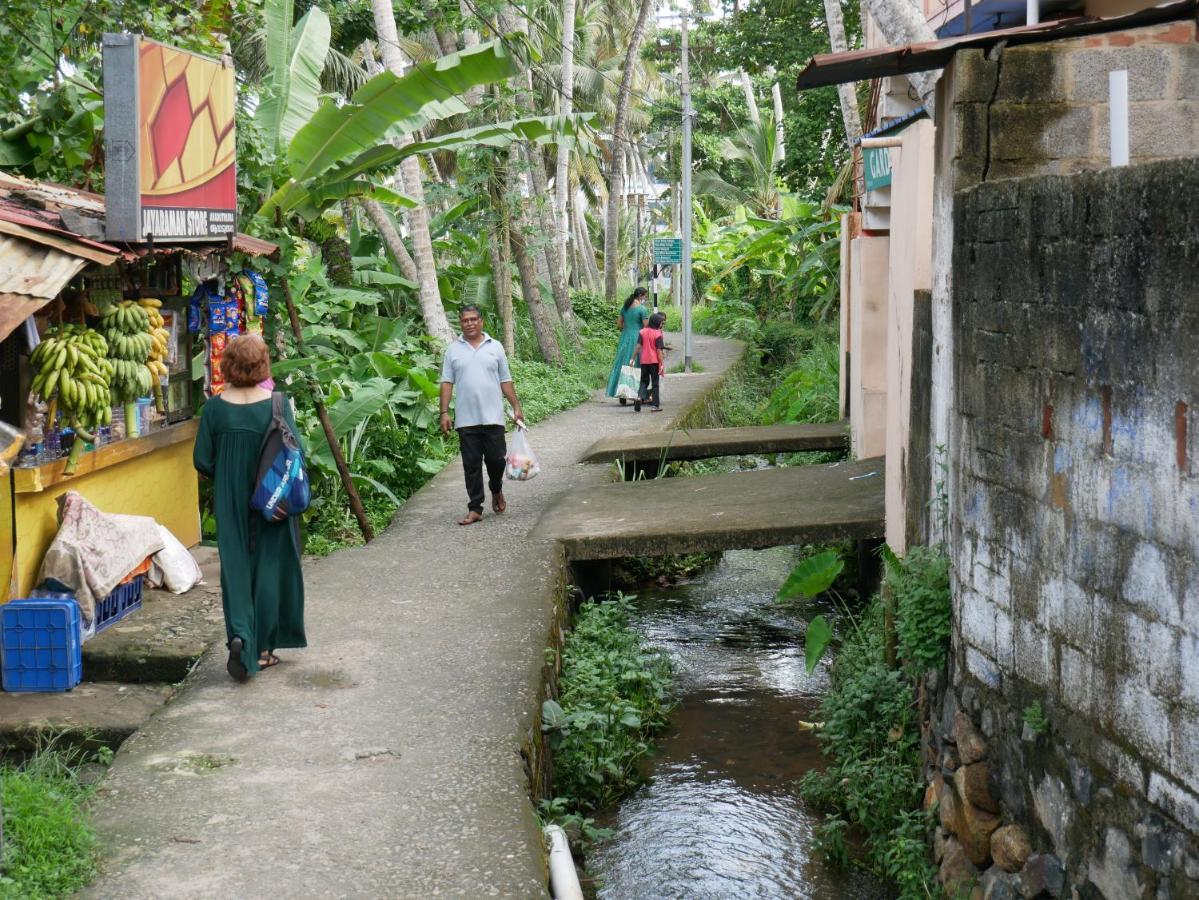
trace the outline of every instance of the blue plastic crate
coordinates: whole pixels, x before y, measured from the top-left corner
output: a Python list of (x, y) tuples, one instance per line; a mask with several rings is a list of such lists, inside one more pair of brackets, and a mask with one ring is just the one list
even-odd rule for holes
[(95, 605), (95, 634), (112, 625), (142, 606), (144, 575), (137, 575), (130, 582), (118, 586), (106, 597)]
[(0, 606), (0, 666), (3, 690), (13, 692), (45, 692), (70, 690), (81, 681), (82, 668), (79, 607), (74, 600), (20, 599)]

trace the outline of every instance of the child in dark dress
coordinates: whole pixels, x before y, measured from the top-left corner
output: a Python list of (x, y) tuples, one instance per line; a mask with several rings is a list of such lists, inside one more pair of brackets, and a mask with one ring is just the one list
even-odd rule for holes
[(640, 386), (639, 397), (634, 404), (634, 410), (639, 412), (644, 401), (649, 401), (653, 412), (661, 411), (660, 379), (665, 374), (664, 355), (666, 348), (662, 326), (665, 321), (665, 314), (655, 313), (650, 317), (646, 327), (642, 328), (639, 334), (639, 344)]

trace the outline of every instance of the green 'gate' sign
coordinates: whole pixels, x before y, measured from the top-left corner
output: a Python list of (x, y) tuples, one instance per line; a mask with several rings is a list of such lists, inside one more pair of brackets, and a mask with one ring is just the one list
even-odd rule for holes
[(681, 246), (682, 242), (680, 238), (668, 237), (654, 237), (653, 242), (653, 260), (655, 264), (664, 265), (679, 264), (682, 260)]
[(864, 152), (863, 161), (866, 189), (873, 190), (890, 186), (892, 179), (890, 152), (888, 148), (866, 148)]

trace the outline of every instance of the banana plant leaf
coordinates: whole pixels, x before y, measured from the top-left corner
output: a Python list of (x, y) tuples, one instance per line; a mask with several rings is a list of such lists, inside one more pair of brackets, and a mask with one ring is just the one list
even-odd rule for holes
[(387, 406), (389, 398), (388, 393), (375, 385), (369, 383), (355, 389), (353, 396), (339, 400), (329, 408), (329, 418), (335, 435), (340, 438), (345, 436), (361, 422), (373, 416)]
[(569, 116), (534, 117), (461, 130), (401, 147), (382, 144), (363, 151), (350, 161), (332, 169), (321, 177), (319, 186), (294, 178), (288, 180), (263, 205), (259, 215), (269, 215), (278, 206), (286, 214), (298, 209), (305, 218), (313, 218), (330, 205), (346, 196), (365, 196), (395, 205), (412, 207), (415, 203), (407, 197), (358, 177), (390, 169), (409, 156), (467, 146), (503, 147), (521, 139), (538, 144), (575, 140), (584, 133), (593, 113)]
[(270, 159), (290, 143), (295, 135), (314, 115), (319, 108), (320, 78), (329, 52), (331, 29), (329, 18), (320, 7), (313, 5), (295, 27), (291, 27), (294, 5), (292, 0), (269, 0), (264, 9), (267, 59), (271, 79), (255, 116), (265, 133)]
[(387, 70), (375, 76), (358, 90), (345, 105), (326, 102), (295, 135), (288, 149), (288, 163), (293, 177), (300, 182), (319, 175), (349, 156), (375, 146), (393, 126), (410, 133), (430, 122), (467, 111), (467, 106), (461, 98), (470, 88), (503, 80), (518, 74), (518, 62), (497, 40), (417, 65), (401, 77)]
[(401, 206), (410, 208), (416, 205), (414, 200), (387, 187), (376, 184), (366, 179), (353, 179), (338, 181), (321, 179), (319, 185), (309, 192), (301, 188), (293, 193), (293, 200), (284, 205), (285, 212), (297, 208), (305, 219), (314, 219), (325, 209), (342, 200), (355, 197), (362, 197), (390, 205)]
[(356, 271), (353, 276), (356, 283), (364, 285), (378, 285), (386, 287), (403, 287), (414, 291), (418, 290), (418, 285), (412, 281), (394, 273), (370, 269), (361, 269)]

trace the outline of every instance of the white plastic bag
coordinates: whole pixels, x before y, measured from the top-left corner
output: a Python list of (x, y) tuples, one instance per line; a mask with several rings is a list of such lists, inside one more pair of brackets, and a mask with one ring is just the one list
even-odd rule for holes
[(179, 594), (186, 592), (202, 580), (202, 573), (196, 561), (183, 544), (164, 526), (160, 524), (159, 528), (164, 545), (162, 549), (152, 555), (150, 572), (147, 574), (151, 584), (164, 587), (172, 593)]
[(540, 471), (540, 466), (537, 458), (533, 452), (526, 436), (526, 429), (518, 428), (513, 434), (510, 441), (506, 458), (505, 476), (511, 480), (525, 481), (534, 478)]
[(621, 367), (618, 384), (615, 394), (618, 399), (635, 400), (640, 397), (640, 369), (631, 365), (626, 365)]

